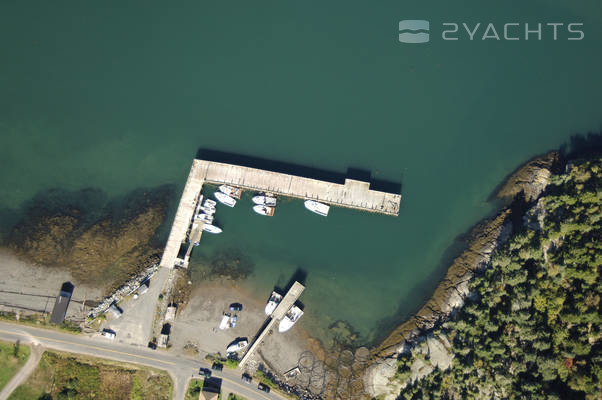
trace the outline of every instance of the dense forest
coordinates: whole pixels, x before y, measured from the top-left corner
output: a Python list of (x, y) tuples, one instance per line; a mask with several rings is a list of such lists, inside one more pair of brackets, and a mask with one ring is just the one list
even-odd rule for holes
[(524, 212), (522, 224), (514, 224), (512, 235), (493, 256), (490, 265), (475, 275), (471, 283), (472, 298), (449, 320), (436, 329), (434, 334), (448, 339), (453, 357), (450, 367), (444, 370), (436, 368), (423, 378), (409, 382), (412, 366), (419, 356), (421, 363), (429, 363), (429, 355), (413, 351), (399, 358), (396, 379), (406, 385), (400, 394), (399, 399), (483, 399), (602, 399), (602, 358), (600, 343), (600, 312), (602, 249), (601, 227), (602, 209), (602, 159), (570, 162), (563, 174), (553, 175), (546, 191), (538, 201)]

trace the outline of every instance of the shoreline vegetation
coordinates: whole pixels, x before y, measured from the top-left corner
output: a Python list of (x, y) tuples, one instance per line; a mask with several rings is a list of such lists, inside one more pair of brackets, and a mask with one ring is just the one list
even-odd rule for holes
[(601, 161), (590, 148), (581, 146), (588, 152), (564, 159), (562, 153), (550, 152), (527, 162), (511, 174), (496, 190), (494, 197), (510, 201), (496, 216), (478, 224), (472, 231), (468, 248), (454, 260), (432, 297), (412, 318), (400, 325), (372, 351), (373, 360), (364, 377), (364, 385), (370, 395), (382, 399), (415, 399), (429, 397), (453, 399), (478, 398), (503, 398), (519, 393), (528, 398), (569, 398), (595, 399), (601, 390), (600, 356), (599, 279), (600, 257), (599, 239)]

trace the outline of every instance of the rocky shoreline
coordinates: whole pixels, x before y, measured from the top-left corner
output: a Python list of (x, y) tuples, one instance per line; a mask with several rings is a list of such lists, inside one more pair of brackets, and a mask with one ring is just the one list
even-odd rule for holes
[[(390, 382), (397, 371), (397, 360), (399, 356), (417, 347), (432, 358), (431, 364), (444, 369), (449, 363), (449, 351), (450, 345), (445, 338), (433, 334), (433, 330), (446, 321), (452, 313), (463, 305), (466, 298), (470, 295), (468, 284), (475, 271), (481, 268), (486, 268), (494, 251), (507, 240), (512, 230), (512, 205), (505, 205), (497, 215), (480, 223), (472, 229), (469, 235), (468, 246), (451, 264), (444, 278), (437, 287), (429, 300), (415, 315), (392, 331), (378, 346), (372, 349), (373, 358), (364, 375), (364, 388), (370, 396), (382, 396), (386, 399), (396, 399), (403, 384)], [(522, 203), (529, 203), (537, 199), (546, 188), (553, 170), (559, 159), (558, 152), (550, 152), (544, 155), (536, 157), (524, 164), (506, 178), (494, 193), (493, 198), (509, 201), (519, 198)], [(429, 373), (428, 369), (417, 367), (413, 371), (413, 378), (417, 379)]]

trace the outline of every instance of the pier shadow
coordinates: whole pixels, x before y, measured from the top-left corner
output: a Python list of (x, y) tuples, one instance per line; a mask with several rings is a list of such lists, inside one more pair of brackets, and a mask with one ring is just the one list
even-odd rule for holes
[(197, 151), (196, 158), (208, 161), (218, 162), (254, 168), (298, 176), (341, 184), (344, 184), (346, 178), (370, 182), (370, 189), (384, 191), (397, 194), (401, 194), (401, 183), (378, 179), (371, 178), (371, 173), (365, 170), (354, 168), (349, 168), (346, 174), (334, 172), (316, 168), (278, 161), (210, 149), (201, 148)]

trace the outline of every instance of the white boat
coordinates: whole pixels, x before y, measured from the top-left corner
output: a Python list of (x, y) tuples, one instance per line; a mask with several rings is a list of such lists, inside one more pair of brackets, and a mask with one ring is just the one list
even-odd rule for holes
[(196, 220), (201, 221), (207, 224), (211, 224), (212, 223), (214, 218), (213, 217), (212, 215), (208, 215), (208, 214), (203, 213), (198, 215), (195, 218)]
[(214, 225), (205, 223), (202, 228), (204, 232), (205, 231), (214, 234), (218, 234), (222, 232), (222, 229)]
[(329, 211), (329, 206), (325, 204), (312, 200), (308, 200), (304, 202), (304, 204), (305, 208), (315, 213), (323, 216), (327, 216)]
[(227, 353), (234, 353), (244, 348), (248, 345), (248, 341), (245, 339), (240, 339), (231, 344), (227, 347)]
[(234, 207), (236, 203), (236, 200), (228, 195), (221, 192), (215, 192), (214, 194), (215, 198), (223, 204), (224, 204), (230, 207)]
[(277, 201), (276, 197), (271, 196), (267, 195), (257, 195), (252, 198), (253, 202), (258, 205), (262, 205), (274, 207), (276, 206)]
[(303, 311), (297, 306), (293, 306), (285, 315), (283, 319), (280, 322), (278, 328), (279, 332), (284, 332), (289, 330), (299, 319), (303, 315)]
[(230, 315), (228, 314), (223, 314), (222, 319), (220, 323), (219, 328), (221, 330), (227, 329), (230, 327), (229, 323), (230, 319)]
[(217, 204), (217, 202), (211, 199), (206, 199), (203, 204), (204, 207), (211, 208), (215, 208)]
[(242, 190), (243, 189), (234, 187), (227, 185), (222, 185), (218, 187), (219, 191), (231, 197), (238, 199), (240, 199), (242, 194)]
[(202, 206), (198, 209), (201, 211), (206, 214), (211, 215), (213, 215), (216, 211), (217, 210), (213, 207)]
[(281, 301), (283, 297), (283, 296), (274, 291), (273, 291), (269, 299), (265, 308), (265, 314), (269, 316), (273, 313), (276, 308)]
[(253, 205), (253, 210), (257, 213), (261, 215), (269, 216), (273, 216), (274, 214), (275, 208), (273, 207), (262, 205), (255, 205), (254, 207)]

